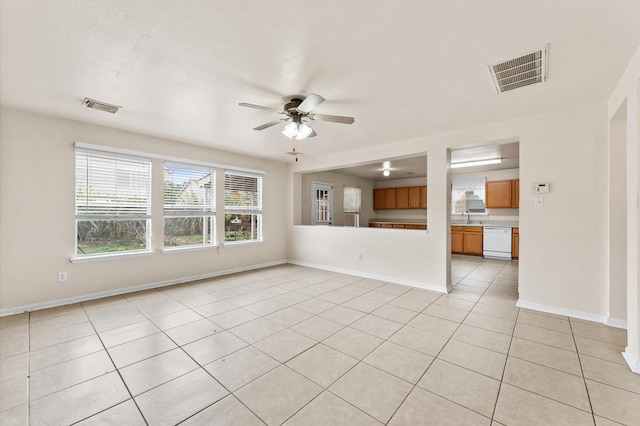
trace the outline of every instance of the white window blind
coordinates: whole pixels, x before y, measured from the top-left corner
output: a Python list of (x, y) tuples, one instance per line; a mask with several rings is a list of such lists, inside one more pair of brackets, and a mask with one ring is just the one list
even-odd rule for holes
[(76, 150), (76, 219), (126, 219), (150, 219), (150, 213), (151, 187), (150, 183), (151, 171), (151, 160), (143, 158), (138, 158), (85, 150)]
[(191, 216), (195, 215), (206, 216), (213, 216), (215, 213), (215, 170), (195, 166), (167, 163), (165, 163), (164, 178), (164, 211), (165, 216)]
[(252, 174), (230, 171), (225, 171), (225, 209), (231, 211), (242, 213), (261, 213), (262, 207), (262, 176)]
[(343, 192), (343, 213), (359, 213), (361, 208), (361, 189), (356, 187), (344, 187)]
[(174, 163), (165, 163), (164, 168), (164, 246), (171, 248), (215, 244), (215, 170), (207, 167)]
[(128, 156), (120, 154), (82, 149), (76, 149), (76, 177), (75, 182), (76, 214), (76, 255), (81, 256), (149, 250), (149, 234), (151, 214), (151, 160), (147, 158)]
[(485, 197), (485, 186), (486, 178), (481, 177), (479, 178), (470, 178), (454, 179), (452, 182), (452, 213), (457, 213), (462, 214), (468, 209), (472, 213), (485, 213), (486, 211), (484, 203)]
[(263, 179), (262, 175), (248, 173), (229, 170), (225, 170), (224, 192), (225, 194), (225, 242), (246, 242), (262, 240), (262, 185)]

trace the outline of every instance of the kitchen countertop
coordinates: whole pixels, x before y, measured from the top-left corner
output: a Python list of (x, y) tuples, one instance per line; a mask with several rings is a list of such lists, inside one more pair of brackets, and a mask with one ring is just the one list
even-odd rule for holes
[(494, 226), (503, 227), (519, 228), (519, 223), (515, 221), (485, 221), (473, 222), (467, 225), (466, 221), (462, 222), (456, 222), (452, 221), (450, 226), (463, 226), (486, 227)]

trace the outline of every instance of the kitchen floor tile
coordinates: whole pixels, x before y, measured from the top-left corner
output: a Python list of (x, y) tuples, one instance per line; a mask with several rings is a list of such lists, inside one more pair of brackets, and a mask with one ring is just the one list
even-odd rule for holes
[(148, 423), (154, 425), (175, 425), (226, 396), (228, 392), (214, 379), (202, 369), (197, 369), (135, 397), (138, 405)]
[(631, 424), (639, 417), (640, 376), (631, 373), (621, 353), (626, 345), (626, 331), (593, 322), (517, 307), (518, 263), (463, 256), (452, 256), (452, 281), (460, 284), (448, 294), (294, 265), (281, 265), (183, 284), (105, 298), (0, 318), (0, 424), (177, 424), (308, 424), (389, 425), (433, 423), (438, 424)]
[(297, 332), (317, 341), (321, 341), (334, 334), (343, 328), (344, 328), (344, 325), (338, 323), (318, 316), (314, 316), (298, 324), (294, 325), (291, 329)]
[(490, 425), (491, 421), (490, 419), (421, 388), (415, 387), (388, 423), (391, 426), (412, 426), (417, 424), (426, 418), (430, 424), (437, 425)]
[(421, 379), (418, 386), (489, 418), (492, 417), (500, 386), (500, 381), (490, 378), (486, 376), (441, 360), (436, 359)]
[(506, 355), (462, 342), (451, 340), (445, 346), (437, 358), (477, 372), (493, 378), (497, 380), (501, 380), (506, 360)]
[(507, 383), (543, 396), (586, 411), (590, 411), (590, 405), (584, 380), (582, 377), (567, 373), (554, 369), (512, 357), (508, 358), (504, 374), (503, 383)]
[(422, 353), (394, 343), (387, 341), (377, 348), (363, 360), (366, 363), (395, 376), (411, 383), (415, 384), (430, 365), (434, 358)]
[(286, 329), (270, 336), (254, 344), (254, 346), (282, 363), (286, 362), (297, 355), (317, 344), (317, 342), (301, 334), (289, 329)]
[(202, 366), (212, 362), (227, 355), (247, 346), (246, 342), (227, 331), (224, 331), (194, 342), (181, 347), (184, 351)]
[(587, 379), (586, 382), (594, 413), (605, 418), (627, 425), (637, 424), (637, 421), (640, 417), (640, 395), (591, 380)]
[(335, 426), (382, 426), (382, 423), (350, 404), (339, 398), (330, 392), (325, 391), (287, 421), (284, 426), (330, 425)]
[(76, 424), (81, 426), (98, 425), (116, 425), (145, 426), (146, 423), (136, 405), (131, 398), (128, 400), (106, 410), (92, 416)]
[(331, 392), (384, 423), (388, 421), (412, 389), (412, 385), (405, 381), (366, 364), (360, 363), (343, 376), (329, 388)]
[(322, 388), (313, 382), (286, 366), (282, 365), (262, 376), (235, 392), (235, 396), (268, 425), (280, 425), (321, 393)]
[(131, 398), (117, 372), (111, 372), (57, 392), (30, 402), (30, 425), (72, 424), (120, 403)]
[(233, 426), (237, 425), (248, 426), (262, 426), (265, 424), (249, 410), (232, 395), (229, 395), (217, 402), (194, 415), (182, 423), (181, 426), (207, 426), (211, 425), (220, 426)]
[(501, 387), (495, 412), (494, 419), (498, 422), (506, 425), (517, 424), (544, 425), (589, 425), (593, 424), (593, 418), (591, 413), (574, 408), (567, 405), (522, 389), (503, 383)]
[(384, 341), (382, 339), (354, 329), (346, 327), (325, 340), (322, 342), (326, 345), (353, 357), (359, 360), (363, 359), (365, 357)]
[(205, 369), (210, 373), (221, 383), (228, 389), (233, 392), (250, 382), (277, 367), (281, 364), (261, 351), (252, 346), (248, 346), (221, 358), (209, 364), (205, 365)]
[(178, 348), (141, 361), (120, 369), (121, 375), (131, 394), (135, 396), (196, 369), (199, 367), (185, 352)]
[(329, 387), (335, 381), (350, 369), (358, 363), (358, 360), (323, 344), (319, 344), (288, 361), (286, 365), (325, 388)]

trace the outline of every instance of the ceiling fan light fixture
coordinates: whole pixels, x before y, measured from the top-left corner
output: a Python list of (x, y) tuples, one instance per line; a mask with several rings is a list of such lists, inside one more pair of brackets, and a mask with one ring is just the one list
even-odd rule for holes
[(384, 169), (383, 174), (383, 176), (388, 177), (390, 174), (390, 170), (388, 169)]
[(296, 138), (298, 140), (304, 139), (310, 136), (313, 131), (313, 129), (307, 124), (303, 122), (298, 126)]
[(291, 122), (286, 126), (282, 132), (284, 135), (292, 139), (296, 137), (298, 133), (298, 123), (294, 122)]

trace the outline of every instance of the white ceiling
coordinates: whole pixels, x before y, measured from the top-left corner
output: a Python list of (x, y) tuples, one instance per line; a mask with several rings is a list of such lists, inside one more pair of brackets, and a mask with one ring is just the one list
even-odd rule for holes
[[(471, 126), (606, 100), (638, 45), (640, 37), (640, 2), (636, 0), (549, 0), (525, 1), (483, 0), (375, 2), (368, 0), (301, 2), (235, 0), (227, 1), (111, 0), (107, 1), (25, 0), (0, 0), (0, 103), (4, 105), (217, 148), (287, 161), (292, 142), (281, 134), (279, 125), (259, 132), (251, 128), (279, 117), (269, 112), (238, 107), (239, 101), (279, 108), (294, 95), (319, 94), (328, 99), (315, 109), (315, 113), (355, 116), (354, 125), (320, 122), (312, 123), (319, 136), (298, 143), (297, 149), (309, 157), (394, 142)], [(548, 43), (548, 82), (497, 95), (487, 66), (540, 48)], [(124, 107), (115, 115), (84, 108), (80, 103), (85, 96)]]

